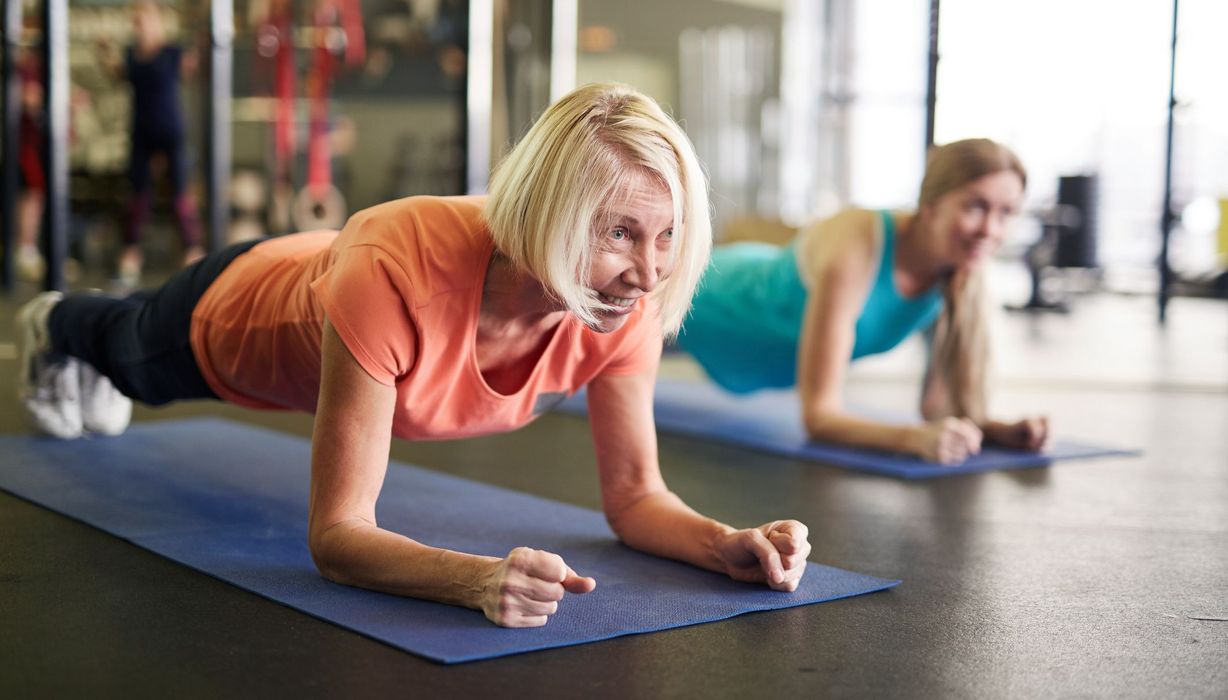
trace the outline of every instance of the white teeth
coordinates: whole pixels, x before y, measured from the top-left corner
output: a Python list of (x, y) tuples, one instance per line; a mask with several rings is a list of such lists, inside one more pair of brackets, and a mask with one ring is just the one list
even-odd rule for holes
[(635, 303), (636, 299), (629, 299), (609, 296), (603, 293), (599, 293), (599, 297), (604, 303), (622, 308), (627, 308), (631, 306)]

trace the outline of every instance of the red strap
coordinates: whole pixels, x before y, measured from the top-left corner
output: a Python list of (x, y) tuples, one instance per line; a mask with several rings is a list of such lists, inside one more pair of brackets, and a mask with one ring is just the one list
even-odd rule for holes
[(321, 0), (316, 9), (317, 46), (313, 54), (313, 68), (308, 80), (307, 93), (310, 103), (310, 138), (308, 147), (307, 186), (312, 196), (323, 197), (324, 192), (332, 183), (328, 125), (329, 106), (328, 100), (337, 60), (327, 43), (328, 31), (339, 20), (346, 39), (346, 64), (351, 67), (361, 64), (365, 57), (365, 44), (360, 7), (357, 0)]
[(331, 0), (322, 0), (317, 6), (315, 15), (316, 47), (313, 52), (312, 70), (308, 77), (306, 90), (309, 103), (309, 135), (307, 169), (307, 188), (314, 198), (323, 196), (323, 190), (331, 184), (331, 154), (328, 142), (328, 100), (335, 60), (328, 46), (328, 32), (335, 14)]
[(295, 48), (293, 43), (291, 15), (287, 12), (270, 18), (270, 24), (275, 27), (278, 39), (278, 46), (274, 59), (274, 94), (276, 101), (274, 120), (274, 139), (275, 175), (279, 180), (287, 180), (292, 166), (293, 156), (296, 148), (295, 139), (295, 104), (296, 82)]
[(365, 60), (365, 38), (360, 4), (359, 0), (341, 0), (341, 23), (346, 36), (346, 65), (350, 68), (360, 67)]

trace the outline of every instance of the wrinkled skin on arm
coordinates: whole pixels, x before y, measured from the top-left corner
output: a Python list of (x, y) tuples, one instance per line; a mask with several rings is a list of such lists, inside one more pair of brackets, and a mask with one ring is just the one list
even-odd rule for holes
[(588, 387), (589, 412), (601, 482), (603, 510), (614, 532), (629, 546), (655, 555), (672, 558), (725, 574), (739, 581), (763, 583), (778, 591), (794, 591), (800, 582), (810, 550), (807, 526), (794, 520), (777, 520), (755, 528), (737, 529), (703, 516), (688, 507), (678, 496), (668, 490), (660, 474), (652, 409), (652, 395), (655, 371), (633, 376), (598, 377)]
[(377, 526), (375, 508), (387, 467), (396, 389), (376, 381), (355, 360), (333, 328), (327, 321), (324, 328), (321, 391), (313, 433), (312, 475), (309, 522), (309, 545), (320, 574), (338, 583), (479, 609), (494, 623), (510, 627), (543, 626), (567, 593), (585, 593), (594, 589), (595, 580), (577, 575), (557, 554), (518, 547), (502, 558), (480, 556), (436, 548)]

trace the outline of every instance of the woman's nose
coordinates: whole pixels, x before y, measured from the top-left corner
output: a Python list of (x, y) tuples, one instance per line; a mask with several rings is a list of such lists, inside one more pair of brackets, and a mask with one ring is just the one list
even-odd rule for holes
[(998, 240), (1003, 237), (1006, 229), (1006, 216), (1001, 214), (995, 214), (986, 217), (986, 220), (983, 226), (984, 230), (983, 235), (994, 240)]
[(641, 244), (636, 247), (631, 264), (624, 276), (624, 282), (641, 290), (646, 293), (651, 292), (659, 282), (660, 270), (657, 264), (657, 253), (654, 246), (649, 241), (647, 245)]

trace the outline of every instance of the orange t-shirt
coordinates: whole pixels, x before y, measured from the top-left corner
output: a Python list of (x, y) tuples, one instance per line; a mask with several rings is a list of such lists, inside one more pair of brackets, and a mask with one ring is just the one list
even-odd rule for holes
[(656, 368), (661, 352), (661, 324), (642, 300), (620, 329), (607, 335), (593, 331), (567, 313), (521, 390), (507, 396), (494, 391), (480, 374), (475, 351), (476, 331), (486, 271), (494, 246), (482, 215), (483, 197), (412, 197), (376, 206), (354, 215), (340, 233), (328, 231), (294, 234), (265, 241), (235, 259), (204, 293), (191, 318), (191, 346), (204, 378), (219, 397), (245, 407), (314, 411), (318, 399), (323, 321), (326, 315), (351, 353), (369, 375), (397, 391), (392, 433), (404, 439), (449, 439), (508, 431), (523, 426), (599, 375), (639, 374)]

